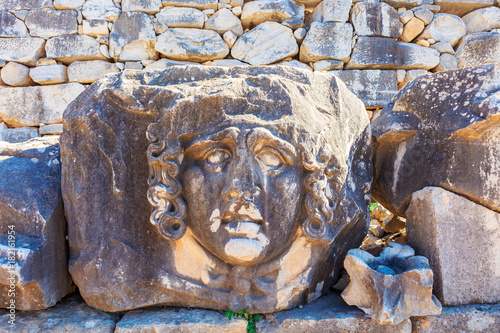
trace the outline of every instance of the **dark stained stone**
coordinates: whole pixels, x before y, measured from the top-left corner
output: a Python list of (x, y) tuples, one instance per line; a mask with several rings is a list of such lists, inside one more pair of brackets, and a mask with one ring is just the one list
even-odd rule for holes
[(468, 68), (437, 73), (429, 76), (422, 76), (407, 84), (381, 112), (380, 116), (373, 122), (373, 134), (375, 142), (373, 195), (383, 206), (403, 217), (413, 193), (427, 186), (439, 186), (447, 190), (464, 196), (473, 201), (496, 211), (500, 212), (500, 107), (498, 91), (500, 90), (500, 64), (491, 64), (473, 68)]
[[(51, 306), (68, 293), (72, 282), (67, 269), (67, 258), (66, 227), (60, 189), (60, 168), (58, 138), (37, 138), (22, 143), (12, 144), (0, 141), (0, 219), (1, 248), (0, 275), (0, 307), (7, 308), (14, 299), (15, 310), (40, 310)], [(13, 290), (14, 295), (10, 294), (9, 290)]]
[(78, 97), (67, 109), (64, 116), (65, 130), (61, 137), (63, 193), (67, 217), (70, 248), (70, 271), (88, 305), (107, 311), (119, 311), (153, 305), (166, 305), (207, 308), (221, 310), (243, 308), (255, 313), (268, 313), (290, 308), (315, 299), (324, 294), (337, 279), (346, 252), (360, 244), (367, 231), (371, 176), (369, 122), (363, 105), (334, 75), (284, 67), (235, 67), (175, 66), (163, 71), (127, 71), (101, 79)]

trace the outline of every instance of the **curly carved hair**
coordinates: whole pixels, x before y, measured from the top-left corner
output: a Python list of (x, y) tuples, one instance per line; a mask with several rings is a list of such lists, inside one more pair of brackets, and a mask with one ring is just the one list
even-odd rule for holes
[[(182, 148), (179, 140), (161, 140), (148, 129), (147, 136), (150, 143), (148, 150), (148, 158), (150, 173), (150, 177), (148, 181), (149, 187), (147, 195), (149, 201), (153, 207), (150, 219), (151, 223), (157, 227), (161, 235), (167, 239), (172, 240), (180, 239), (186, 231), (187, 227), (185, 220), (186, 210), (186, 203), (180, 194), (182, 187), (179, 174), (182, 157)], [(310, 239), (331, 242), (328, 236), (328, 225), (332, 224), (334, 212), (338, 205), (340, 193), (339, 168), (337, 160), (326, 143), (317, 155), (300, 148), (302, 164), (306, 172), (303, 182), (305, 193), (304, 205), (306, 214), (301, 225), (304, 232)]]

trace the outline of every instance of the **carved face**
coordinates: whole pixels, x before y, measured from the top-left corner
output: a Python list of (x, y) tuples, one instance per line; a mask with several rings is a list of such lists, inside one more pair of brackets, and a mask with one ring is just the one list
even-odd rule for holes
[(182, 167), (183, 196), (187, 204), (187, 224), (196, 239), (202, 246), (221, 259), (233, 265), (250, 265), (265, 262), (282, 252), (292, 241), (298, 229), (300, 212), (304, 196), (302, 182), (303, 171), (297, 151), (293, 145), (261, 127), (249, 128), (229, 127), (220, 131), (184, 143), (185, 151)]

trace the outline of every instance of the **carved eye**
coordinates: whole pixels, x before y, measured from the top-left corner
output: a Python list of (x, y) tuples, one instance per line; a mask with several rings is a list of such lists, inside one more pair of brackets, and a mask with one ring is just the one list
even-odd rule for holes
[(214, 171), (221, 171), (219, 170), (214, 170), (217, 168), (222, 168), (227, 162), (230, 158), (230, 154), (226, 150), (216, 149), (218, 150), (213, 150), (209, 152), (205, 155), (205, 164)]
[(258, 160), (267, 168), (272, 169), (276, 169), (280, 168), (283, 164), (283, 159), (280, 154), (279, 152), (272, 148), (265, 148), (262, 152), (257, 155)]

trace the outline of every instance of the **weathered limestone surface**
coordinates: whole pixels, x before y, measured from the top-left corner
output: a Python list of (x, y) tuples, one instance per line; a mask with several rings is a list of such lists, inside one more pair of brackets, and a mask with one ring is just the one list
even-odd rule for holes
[(4, 10), (0, 10), (0, 37), (26, 37), (27, 33), (27, 29), (23, 22), (12, 14)]
[(460, 17), (476, 9), (491, 6), (494, 4), (494, 0), (435, 0), (435, 4), (440, 6), (442, 12), (460, 16)]
[(426, 258), (422, 256), (415, 256), (415, 252), (410, 246), (392, 243), (381, 252), (379, 257), (375, 257), (369, 253), (359, 249), (353, 249), (348, 252), (344, 264), (350, 278), (349, 284), (343, 292), (341, 297), (350, 305), (355, 305), (382, 325), (392, 325), (401, 323), (413, 316), (436, 315), (441, 314), (441, 303), (432, 295), (433, 279), (433, 273)]
[(39, 133), (41, 136), (46, 135), (58, 135), (62, 133), (63, 129), (63, 124), (50, 124), (48, 125), (44, 125), (40, 126), (39, 131)]
[(413, 333), (455, 332), (486, 333), (497, 333), (500, 326), (500, 304), (494, 304), (490, 305), (482, 304), (452, 307), (443, 307), (442, 313), (438, 316), (433, 316), (415, 317), (411, 318), (413, 329)]
[(82, 7), (85, 2), (85, 0), (54, 0), (53, 2), (54, 8), (59, 10), (72, 9), (76, 9)]
[(33, 126), (37, 126), (41, 123), (48, 124), (62, 122), (62, 115), (68, 104), (82, 92), (86, 89), (83, 85), (76, 83), (69, 83), (69, 84), (42, 86), (36, 86), (17, 88), (2, 88), (2, 97), (0, 100), (0, 116), (10, 127)]
[(113, 28), (110, 34), (109, 45), (109, 53), (111, 57), (118, 61), (128, 61), (154, 59), (156, 58), (155, 44), (156, 38), (152, 20), (146, 13), (132, 12), (124, 12), (114, 23)]
[(241, 21), (244, 27), (254, 27), (262, 23), (272, 21), (278, 22), (280, 23), (292, 17), (298, 17), (303, 19), (304, 15), (304, 7), (303, 5), (292, 0), (262, 0), (258, 1), (247, 2), (243, 7), (241, 17)]
[(188, 28), (174, 28), (168, 30), (157, 38), (155, 49), (168, 58), (181, 61), (202, 62), (225, 58), (229, 52), (228, 46), (217, 32), (214, 31)]
[(155, 14), (159, 12), (161, 4), (161, 0), (122, 0), (121, 4), (122, 6), (122, 10), (126, 12), (143, 12), (149, 14)]
[(29, 75), (30, 70), (29, 67), (13, 62), (10, 62), (3, 68), (0, 74), (3, 82), (9, 86), (20, 87), (28, 86), (33, 83)]
[[(114, 314), (103, 312), (92, 308), (85, 304), (81, 296), (76, 293), (65, 298), (53, 307), (43, 311), (27, 311), (20, 313), (16, 312), (15, 328), (14, 332), (65, 332), (98, 333), (113, 333), (116, 324), (118, 320), (117, 316)], [(0, 324), (0, 330), (4, 330), (9, 333), (12, 329), (7, 322), (7, 320), (3, 320)], [(7, 311), (1, 309), (2, 318), (7, 318)]]
[[(190, 66), (150, 72), (129, 71), (107, 76), (94, 84), (64, 112), (65, 130), (62, 135), (63, 190), (71, 251), (70, 271), (88, 305), (107, 311), (119, 311), (153, 305), (167, 305), (225, 310), (240, 307), (255, 313), (269, 313), (296, 306), (305, 300), (312, 301), (325, 293), (338, 278), (347, 249), (359, 246), (366, 233), (371, 178), (369, 121), (363, 104), (332, 74), (278, 66), (260, 67), (240, 67)], [(329, 215), (313, 222), (304, 205), (311, 205), (315, 217)], [(181, 159), (176, 160), (177, 148), (186, 152)]]
[(233, 58), (255, 65), (271, 64), (297, 54), (299, 50), (298, 46), (291, 29), (275, 22), (266, 22), (259, 25), (239, 38), (236, 42), (231, 50), (231, 54)]
[(500, 170), (499, 113), (498, 91), (500, 84), (500, 69), (498, 63), (478, 67), (462, 69), (422, 76), (406, 85), (382, 111), (380, 116), (373, 123), (373, 132), (376, 143), (373, 197), (385, 207), (403, 217), (413, 193), (427, 186), (440, 186), (452, 192), (460, 194), (500, 213)]
[(351, 8), (352, 0), (323, 0), (314, 10), (312, 16), (312, 21), (317, 22), (336, 22), (343, 23), (347, 22)]
[(218, 11), (207, 20), (206, 25), (206, 29), (213, 30), (217, 32), (222, 35), (227, 31), (231, 31), (233, 33), (238, 37), (243, 34), (243, 29), (242, 25), (240, 21), (229, 9), (223, 8)]
[(424, 30), (418, 39), (433, 39), (437, 42), (441, 41), (444, 42), (449, 42), (454, 47), (459, 41), (466, 33), (466, 27), (464, 23), (460, 17), (454, 15), (446, 14), (436, 14), (433, 20)]
[(39, 133), (37, 128), (31, 127), (22, 127), (18, 128), (11, 128), (3, 130), (0, 130), (0, 141), (3, 141), (11, 143), (18, 143), (26, 141), (33, 138), (39, 137)]
[(93, 61), (78, 61), (71, 64), (68, 68), (68, 74), (69, 82), (92, 83), (103, 77), (106, 74), (119, 72), (118, 68), (115, 64), (99, 60), (95, 60)]
[(29, 12), (24, 21), (30, 32), (30, 36), (35, 36), (47, 38), (58, 36), (64, 34), (77, 34), (77, 12), (73, 10), (57, 10), (49, 8), (41, 8)]
[(439, 65), (435, 68), (435, 71), (443, 71), (456, 69), (458, 68), (458, 64), (457, 59), (456, 57), (450, 54), (445, 53), (440, 55)]
[(420, 46), (415, 44), (407, 43), (399, 43), (390, 38), (370, 37), (359, 37), (353, 50), (351, 57), (345, 67), (347, 69), (430, 69), (439, 64), (439, 52), (433, 49)]
[(417, 252), (427, 257), (435, 275), (435, 293), (444, 305), (455, 305), (475, 303), (495, 303), (500, 301), (500, 214), (458, 195), (438, 187), (427, 187), (414, 193), (407, 211), (407, 231), (409, 244), (414, 247)]
[(31, 68), (29, 72), (29, 75), (33, 81), (42, 85), (49, 84), (55, 84), (64, 83), (68, 82), (68, 78), (67, 67), (63, 65), (50, 65), (46, 66), (42, 66)]
[(182, 7), (168, 7), (161, 10), (161, 12), (156, 15), (159, 24), (166, 25), (170, 28), (195, 28), (202, 29), (205, 23), (205, 15), (199, 10), (194, 8)]
[(396, 77), (396, 71), (390, 70), (351, 70), (347, 71), (332, 71), (332, 73), (339, 77), (356, 96), (362, 100), (366, 107), (382, 107), (389, 103), (394, 96), (398, 92)]
[(500, 33), (496, 32), (483, 32), (467, 35), (462, 39), (457, 49), (456, 54), (457, 64), (459, 68), (476, 66), (498, 62), (500, 61)]
[(115, 6), (112, 0), (86, 0), (86, 1), (82, 8), (82, 14), (85, 19), (92, 20), (98, 20), (103, 19), (111, 22), (115, 20), (120, 16), (121, 10)]
[(85, 35), (88, 35), (92, 37), (98, 37), (107, 36), (109, 35), (108, 22), (105, 20), (83, 20), (83, 31)]
[(190, 7), (195, 8), (200, 10), (211, 9), (217, 10), (218, 0), (162, 0), (163, 6), (166, 7), (170, 6), (179, 7)]
[(0, 3), (0, 10), (29, 10), (36, 9), (44, 7), (50, 7), (52, 1), (50, 0), (2, 0)]
[[(9, 176), (0, 178), (0, 215), (1, 241), (0, 250), (1, 254), (0, 269), (0, 307), (5, 308), (12, 303), (8, 290), (15, 289), (15, 309), (20, 310), (39, 310), (52, 306), (70, 290), (71, 279), (67, 270), (67, 256), (66, 229), (60, 189), (60, 168), (58, 138), (43, 139), (37, 138), (26, 142), (14, 144), (0, 142), (0, 174)], [(13, 246), (9, 246), (8, 235), (15, 236), (11, 239)], [(9, 288), (12, 282), (16, 288)], [(2, 325), (6, 324), (8, 320), (3, 320)]]
[(423, 5), (427, 4), (431, 4), (435, 2), (435, 0), (384, 0), (382, 1), (386, 3), (397, 9), (404, 7), (405, 8), (412, 8)]
[(69, 64), (75, 61), (94, 60), (106, 60), (107, 58), (101, 53), (99, 42), (90, 36), (82, 35), (60, 35), (62, 36), (54, 37), (47, 41), (45, 49), (46, 49), (46, 54), (48, 58), (52, 58), (65, 64)]
[(300, 61), (305, 62), (305, 63), (331, 59), (347, 62), (351, 53), (353, 29), (351, 24), (345, 23), (323, 23), (313, 22), (300, 48)]
[(424, 30), (425, 26), (424, 22), (420, 19), (416, 17), (412, 17), (405, 25), (401, 36), (401, 40), (404, 42), (410, 42), (416, 37)]
[(0, 38), (0, 59), (17, 62), (29, 66), (34, 66), (39, 58), (43, 58), (45, 53), (44, 47), (45, 45), (45, 40), (41, 38)]
[(306, 305), (302, 308), (295, 309), (278, 313), (268, 320), (261, 319), (257, 323), (258, 332), (269, 333), (287, 333), (292, 332), (296, 333), (347, 332), (388, 333), (408, 333), (412, 332), (412, 326), (410, 320), (408, 319), (396, 325), (381, 325), (374, 321), (360, 310), (355, 307), (347, 305), (342, 299), (338, 293), (333, 294), (323, 297), (311, 304)]
[(233, 333), (246, 332), (247, 320), (240, 318), (233, 318), (230, 320), (219, 312), (199, 309), (154, 308), (149, 308), (142, 310), (134, 310), (126, 313), (124, 317), (119, 321), (114, 332), (117, 333), (139, 333), (148, 331), (165, 332), (194, 332), (217, 333), (224, 332)]
[(397, 38), (400, 37), (403, 31), (403, 24), (400, 22), (398, 12), (392, 7), (382, 2), (377, 3), (365, 2), (359, 2), (352, 7), (351, 15), (351, 19), (356, 33), (360, 36), (385, 37)]

